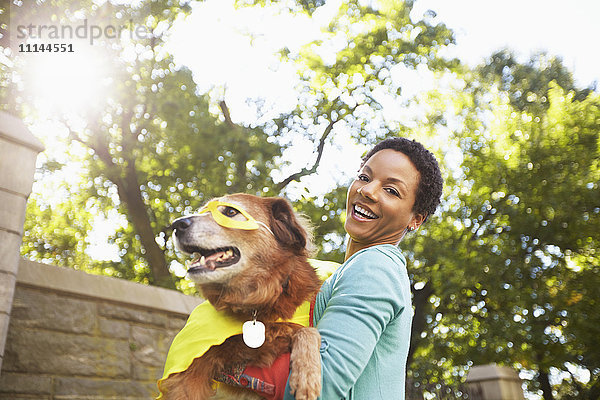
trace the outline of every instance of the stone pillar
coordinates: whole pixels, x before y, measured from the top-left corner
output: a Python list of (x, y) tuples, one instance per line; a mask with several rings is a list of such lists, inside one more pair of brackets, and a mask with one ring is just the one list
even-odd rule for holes
[(3, 359), (16, 279), (20, 256), (20, 251), (27, 198), (30, 194), (34, 176), (37, 155), (44, 149), (42, 144), (34, 137), (20, 119), (4, 112), (0, 111), (0, 372)]
[(511, 368), (493, 364), (476, 366), (470, 368), (465, 381), (470, 395), (475, 399), (482, 400), (524, 400), (524, 396), (521, 380), (516, 372)]

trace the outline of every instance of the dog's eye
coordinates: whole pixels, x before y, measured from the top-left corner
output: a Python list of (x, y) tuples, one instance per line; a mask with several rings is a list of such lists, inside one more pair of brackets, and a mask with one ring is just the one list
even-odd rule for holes
[(223, 209), (222, 214), (230, 218), (235, 216), (240, 213), (239, 212), (239, 211), (234, 208), (228, 206)]

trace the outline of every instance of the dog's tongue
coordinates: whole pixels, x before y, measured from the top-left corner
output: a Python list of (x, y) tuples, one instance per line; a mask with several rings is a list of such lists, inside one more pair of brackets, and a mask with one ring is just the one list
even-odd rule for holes
[(230, 250), (226, 251), (220, 251), (210, 255), (209, 256), (205, 258), (206, 267), (214, 270), (218, 265), (218, 263), (221, 263), (233, 256), (233, 252)]
[(226, 251), (218, 251), (208, 256), (202, 256), (198, 253), (194, 253), (194, 258), (191, 262), (191, 267), (199, 267), (207, 269), (214, 270), (217, 268), (229, 259), (235, 255), (231, 249)]
[(218, 252), (206, 257), (205, 258), (205, 267), (210, 269), (213, 270), (216, 268), (218, 262), (224, 258), (225, 258), (225, 252)]

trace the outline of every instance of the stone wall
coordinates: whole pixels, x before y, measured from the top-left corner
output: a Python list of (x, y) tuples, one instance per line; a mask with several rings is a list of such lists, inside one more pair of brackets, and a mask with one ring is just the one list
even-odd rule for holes
[(19, 262), (19, 252), (25, 215), (26, 201), (31, 191), (38, 152), (43, 151), (43, 146), (29, 131), (21, 120), (7, 113), (0, 111), (0, 369), (2, 365), (5, 343)]
[(151, 399), (157, 394), (156, 381), (161, 375), (167, 350), (173, 337), (183, 325), (190, 312), (202, 300), (172, 291), (108, 277), (90, 275), (83, 272), (21, 260), (18, 274), (0, 380), (0, 399)]

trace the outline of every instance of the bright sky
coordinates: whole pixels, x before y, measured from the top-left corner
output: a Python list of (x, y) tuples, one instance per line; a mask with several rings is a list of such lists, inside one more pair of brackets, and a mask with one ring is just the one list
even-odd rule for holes
[(457, 42), (455, 54), (470, 65), (476, 65), (496, 49), (507, 47), (515, 50), (525, 57), (538, 50), (546, 50), (551, 54), (562, 56), (566, 66), (574, 71), (578, 84), (587, 86), (595, 80), (600, 82), (600, 55), (597, 50), (597, 41), (600, 36), (600, 24), (597, 19), (600, 14), (600, 2), (596, 0), (573, 0), (569, 2), (554, 0), (505, 0), (501, 1), (481, 0), (418, 0), (414, 8), (425, 10), (429, 8), (437, 12), (439, 20), (444, 22), (455, 31)]

